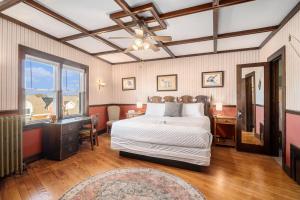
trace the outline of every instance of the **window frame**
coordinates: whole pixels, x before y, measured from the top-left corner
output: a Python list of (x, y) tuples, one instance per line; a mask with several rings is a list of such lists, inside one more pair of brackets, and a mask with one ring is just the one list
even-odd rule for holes
[[(26, 56), (32, 57), (43, 60), (49, 61), (58, 64), (56, 73), (59, 77), (56, 77), (57, 99), (57, 107), (56, 114), (58, 120), (69, 118), (75, 118), (73, 117), (83, 116), (88, 114), (89, 98), (89, 66), (82, 64), (63, 58), (43, 52), (32, 48), (21, 45), (19, 45), (19, 67), (18, 76), (19, 80), (18, 83), (18, 112), (21, 116), (25, 114), (25, 102), (26, 98), (25, 93), (25, 62)], [(63, 118), (62, 103), (62, 82), (61, 84), (62, 78), (62, 70), (64, 65), (69, 66), (75, 68), (82, 69), (84, 72), (84, 95), (82, 105), (83, 103), (83, 108), (82, 115), (73, 115)], [(27, 124), (35, 124), (47, 121), (49, 120), (38, 120), (36, 121), (32, 121)]]

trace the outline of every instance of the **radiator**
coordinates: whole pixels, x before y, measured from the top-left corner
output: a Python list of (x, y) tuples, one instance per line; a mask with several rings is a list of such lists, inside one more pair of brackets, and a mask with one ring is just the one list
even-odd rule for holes
[(4, 117), (0, 117), (0, 178), (8, 175), (17, 174), (21, 174), (23, 170), (23, 163), (22, 140), (23, 124), (24, 118), (21, 116), (8, 116)]

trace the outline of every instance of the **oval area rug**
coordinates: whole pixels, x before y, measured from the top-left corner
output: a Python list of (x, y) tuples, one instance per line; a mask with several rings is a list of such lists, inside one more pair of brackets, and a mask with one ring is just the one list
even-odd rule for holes
[(110, 171), (91, 177), (75, 186), (67, 192), (61, 197), (61, 200), (83, 200), (81, 199), (90, 200), (164, 200), (205, 200), (204, 195), (179, 177), (158, 170), (143, 168), (130, 168), (128, 169), (119, 169)]

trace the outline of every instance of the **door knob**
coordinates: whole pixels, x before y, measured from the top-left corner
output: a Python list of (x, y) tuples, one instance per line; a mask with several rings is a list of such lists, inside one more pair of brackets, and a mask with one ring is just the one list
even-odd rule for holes
[(243, 117), (242, 112), (240, 111), (237, 112), (237, 117), (238, 119), (242, 119)]

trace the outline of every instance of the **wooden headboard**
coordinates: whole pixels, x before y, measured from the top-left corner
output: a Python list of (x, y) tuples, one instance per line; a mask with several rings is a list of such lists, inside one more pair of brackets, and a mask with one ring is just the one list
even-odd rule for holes
[(199, 95), (194, 98), (193, 96), (186, 95), (176, 98), (172, 96), (166, 96), (162, 98), (163, 97), (158, 96), (148, 97), (148, 102), (155, 103), (171, 102), (186, 103), (203, 103), (204, 105), (204, 114), (207, 116), (211, 117), (210, 108), (210, 98), (207, 96), (203, 95)]

